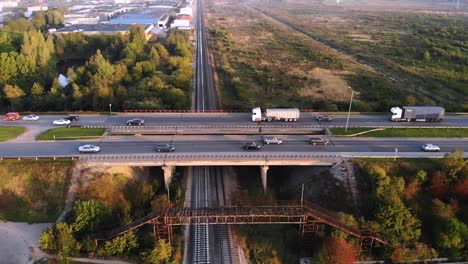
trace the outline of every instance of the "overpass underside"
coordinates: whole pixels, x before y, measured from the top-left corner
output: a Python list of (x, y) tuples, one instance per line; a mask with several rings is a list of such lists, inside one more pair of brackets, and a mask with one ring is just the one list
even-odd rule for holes
[(113, 155), (101, 155), (91, 156), (81, 159), (79, 159), (92, 166), (162, 166), (164, 173), (164, 177), (166, 189), (168, 189), (174, 172), (176, 167), (180, 166), (184, 167), (197, 166), (259, 166), (261, 174), (261, 179), (264, 192), (267, 187), (267, 179), (268, 171), (270, 166), (332, 166), (343, 161), (340, 156), (332, 155), (293, 154), (226, 154), (198, 153), (197, 155), (189, 154), (170, 154), (162, 155), (158, 154), (152, 155), (123, 155), (119, 156)]

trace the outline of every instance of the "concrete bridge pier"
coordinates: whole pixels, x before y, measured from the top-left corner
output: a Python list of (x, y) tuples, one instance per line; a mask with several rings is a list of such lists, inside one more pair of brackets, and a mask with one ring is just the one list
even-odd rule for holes
[(267, 174), (269, 167), (268, 165), (264, 165), (260, 167), (261, 171), (261, 179), (264, 192), (266, 192), (267, 186)]
[(164, 174), (164, 181), (167, 192), (169, 193), (169, 188), (173, 175), (175, 168), (175, 166), (170, 166), (164, 165), (162, 167)]

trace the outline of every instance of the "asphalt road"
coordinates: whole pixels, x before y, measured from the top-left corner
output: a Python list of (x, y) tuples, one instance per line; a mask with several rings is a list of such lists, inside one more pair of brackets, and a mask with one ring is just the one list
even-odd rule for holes
[[(204, 125), (208, 126), (212, 125), (241, 126), (259, 126), (256, 122), (251, 122), (251, 115), (248, 113), (155, 113), (135, 114), (104, 115), (83, 115), (80, 120), (72, 123), (73, 126), (125, 126), (126, 121), (133, 118), (143, 118), (145, 121), (145, 126), (187, 126)], [(388, 120), (388, 116), (382, 115), (350, 115), (349, 127), (468, 127), (468, 116), (446, 116), (444, 120), (440, 122), (392, 122)], [(343, 127), (346, 123), (347, 115), (335, 115), (335, 120), (331, 122), (323, 122), (315, 121), (315, 113), (301, 113), (301, 118), (296, 122), (262, 122), (262, 124), (270, 126), (278, 126), (313, 125), (329, 127)], [(28, 126), (57, 127), (52, 125), (52, 121), (65, 116), (55, 116), (47, 115), (42, 117), (37, 121), (24, 121), (20, 120), (16, 121), (0, 121), (0, 126)]]
[[(176, 148), (176, 153), (180, 154), (185, 153), (189, 154), (202, 153), (240, 153), (244, 152), (257, 153), (253, 151), (247, 151), (240, 149), (243, 143), (249, 141), (255, 141), (262, 145), (260, 136), (154, 136), (150, 137), (119, 137), (98, 141), (93, 140), (85, 141), (50, 141), (44, 142), (10, 143), (6, 142), (0, 144), (0, 157), (64, 157), (80, 155), (77, 149), (80, 145), (87, 143), (99, 145), (102, 152), (95, 154), (83, 154), (88, 155), (139, 154), (146, 154), (155, 153), (154, 146), (158, 143), (173, 143)], [(314, 146), (307, 143), (308, 136), (302, 135), (290, 135), (281, 137), (285, 140), (282, 145), (264, 145), (259, 152), (270, 152), (279, 153), (283, 152), (308, 153), (325, 153), (338, 155), (343, 152), (348, 153), (352, 152), (364, 155), (393, 152), (398, 148), (398, 154), (403, 155), (407, 153), (422, 152), (421, 145), (427, 143), (432, 143), (437, 145), (441, 148), (441, 152), (449, 152), (456, 148), (461, 149), (468, 153), (468, 139), (426, 139), (378, 138), (369, 139), (365, 138), (360, 139), (352, 138), (330, 138), (331, 144), (327, 146)]]

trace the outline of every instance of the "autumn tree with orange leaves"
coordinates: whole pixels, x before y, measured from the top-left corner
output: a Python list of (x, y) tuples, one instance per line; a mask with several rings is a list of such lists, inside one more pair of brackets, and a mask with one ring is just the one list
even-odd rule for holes
[(325, 239), (321, 247), (318, 251), (314, 258), (313, 263), (324, 264), (348, 264), (356, 262), (356, 255), (353, 246), (346, 241), (340, 238), (334, 237), (330, 237)]

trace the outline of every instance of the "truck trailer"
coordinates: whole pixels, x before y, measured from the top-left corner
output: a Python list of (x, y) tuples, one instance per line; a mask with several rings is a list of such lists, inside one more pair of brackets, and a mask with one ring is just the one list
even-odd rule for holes
[(440, 121), (444, 118), (445, 110), (443, 107), (423, 106), (404, 106), (402, 107), (393, 107), (389, 110), (392, 114), (390, 118), (391, 121), (425, 121), (429, 122)]
[(252, 109), (252, 121), (256, 122), (263, 121), (296, 121), (300, 118), (300, 113), (299, 109), (295, 108), (287, 108), (289, 109), (283, 108), (284, 109), (276, 108), (267, 109), (262, 113), (260, 106), (256, 108)]

